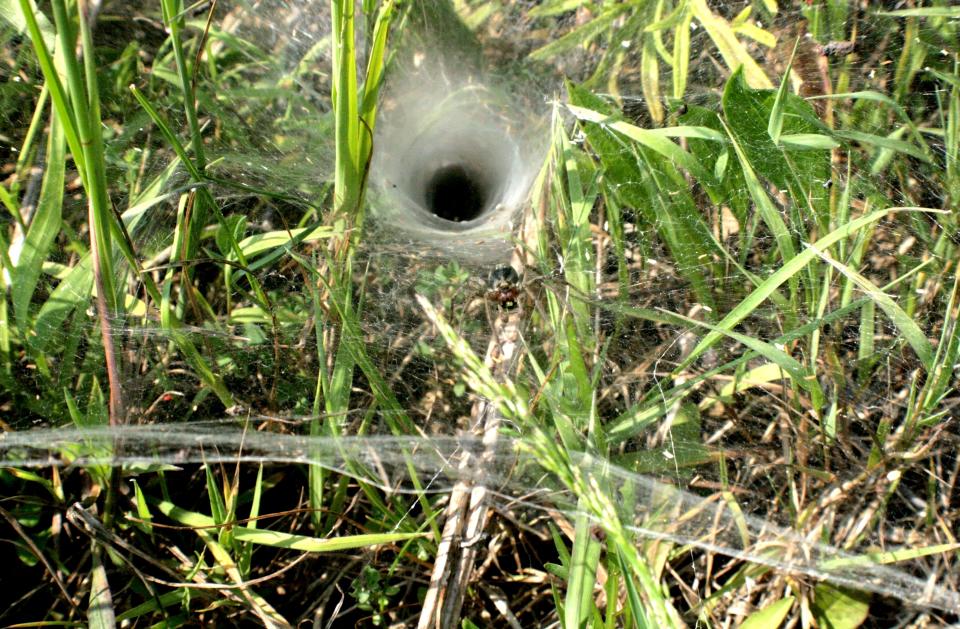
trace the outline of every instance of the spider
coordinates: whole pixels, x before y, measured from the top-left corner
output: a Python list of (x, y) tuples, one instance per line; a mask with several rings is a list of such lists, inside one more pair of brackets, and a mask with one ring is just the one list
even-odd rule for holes
[(486, 293), (487, 300), (497, 303), (501, 309), (511, 310), (517, 307), (520, 290), (520, 279), (518, 273), (512, 266), (500, 265), (491, 272), (488, 279), (488, 289)]

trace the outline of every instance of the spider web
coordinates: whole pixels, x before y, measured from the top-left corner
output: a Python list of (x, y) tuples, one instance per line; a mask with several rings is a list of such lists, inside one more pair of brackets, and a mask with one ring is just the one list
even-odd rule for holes
[[(370, 168), (369, 221), (354, 267), (363, 287), (359, 333), (403, 410), (422, 433), (415, 437), (390, 436), (387, 411), (374, 410), (361, 382), (343, 416), (321, 418), (349, 437), (307, 437), (314, 413), (319, 337), (332, 330), (317, 318), (317, 279), (307, 266), (323, 264), (322, 244), (303, 242), (267, 251), (252, 273), (270, 293), (284, 296), (269, 313), (242, 299), (211, 301), (216, 317), (186, 310), (182, 332), (222, 373), (237, 406), (229, 409), (200, 383), (148, 306), (111, 324), (122, 354), (127, 427), (20, 430), (0, 438), (0, 464), (20, 467), (58, 465), (183, 465), (200, 462), (316, 463), (392, 492), (411, 492), (408, 463), (429, 480), (428, 491), (448, 492), (457, 480), (456, 455), (480, 446), (460, 433), (470, 427), (474, 396), (465, 386), (458, 361), (413, 299), (425, 294), (477, 353), (482, 354), (498, 311), (483, 299), (484, 280), (492, 267), (512, 260), (519, 224), (550, 149), (551, 116), (572, 128), (562, 77), (585, 83), (628, 121), (645, 128), (656, 114), (644, 95), (641, 46), (624, 13), (588, 43), (545, 58), (536, 52), (597, 18), (587, 7), (538, 18), (535, 3), (514, 2), (484, 16), (480, 2), (458, 4), (468, 27), (419, 2), (409, 13), (383, 98)], [(821, 329), (848, 378), (820, 383), (837, 403), (832, 415), (839, 427), (817, 452), (792, 453), (789, 445), (811, 420), (791, 402), (791, 387), (734, 339), (724, 338), (679, 377), (676, 370), (707, 331), (692, 324), (626, 316), (623, 307), (673, 313), (713, 325), (739, 302), (745, 278), (736, 265), (760, 274), (776, 242), (754, 214), (736, 212), (751, 203), (746, 192), (720, 205), (696, 196), (717, 240), (732, 256), (701, 263), (713, 304), (705, 304), (690, 279), (701, 264), (682, 262), (663, 237), (671, 216), (649, 220), (639, 208), (624, 208), (626, 281), (618, 280), (614, 248), (602, 222), (596, 221), (598, 272), (594, 295), (582, 295), (565, 281), (561, 247), (549, 242), (551, 268), (527, 268), (521, 329), (527, 354), (542, 362), (549, 354), (543, 334), (547, 298), (586, 307), (606, 343), (596, 374), (598, 416), (627, 433), (607, 462), (579, 459), (581, 467), (616, 492), (630, 486), (636, 493), (624, 518), (641, 537), (668, 540), (920, 604), (957, 610), (955, 573), (938, 554), (914, 559), (896, 568), (863, 567), (836, 548), (857, 552), (950, 541), (924, 522), (926, 501), (951, 506), (950, 488), (927, 489), (936, 468), (956, 471), (955, 454), (934, 452), (930, 468), (914, 467), (903, 478), (866, 466), (878, 426), (906, 415), (919, 362), (898, 328), (878, 310), (872, 316), (874, 351), (858, 353), (864, 306), (825, 310), (821, 319), (765, 302), (740, 323), (738, 331), (783, 346)], [(198, 105), (207, 120), (209, 186), (226, 216), (243, 216), (244, 237), (285, 234), (317, 224), (330, 194), (333, 166), (328, 2), (220, 2), (208, 37), (211, 54), (245, 60), (234, 73), (198, 81)], [(809, 35), (808, 10), (782, 9), (761, 27), (776, 35), (776, 47), (750, 41), (752, 56), (774, 83), (784, 75), (796, 40), (792, 77), (805, 96), (823, 96), (823, 45), (853, 39), (854, 82), (843, 90), (887, 92), (895, 53), (881, 41), (891, 32), (861, 12), (820, 25), (820, 43)], [(945, 274), (920, 282), (897, 275), (920, 264), (945, 265), (930, 245), (945, 228), (932, 213), (896, 213), (875, 223), (865, 250), (844, 260), (879, 287), (889, 286), (931, 340), (944, 328)], [(135, 145), (152, 146), (147, 132), (121, 132), (107, 147), (121, 178), (142, 169), (158, 188), (129, 192), (125, 219), (144, 268), (160, 277), (169, 267), (179, 194), (195, 185), (166, 152), (138, 153)], [(895, 172), (853, 148), (810, 187), (826, 198), (858, 183), (852, 211), (867, 215), (878, 197), (895, 206), (944, 207), (946, 192), (921, 169)], [(416, 193), (432, 155), (460, 156), (463, 149), (497, 180), (495, 207), (471, 225), (447, 225), (424, 212)], [(509, 429), (482, 480), (495, 488), (499, 508), (556, 509), (573, 516), (576, 500), (523, 450), (523, 437)], [(682, 125), (695, 108), (718, 109), (729, 71), (705, 27), (691, 24), (689, 85), (682, 99), (662, 98), (663, 118)], [(74, 422), (95, 424), (104, 404), (101, 386), (93, 381)], [(38, 322), (38, 326), (96, 329), (92, 308)], [(61, 368), (75, 374), (97, 354), (94, 340), (63, 354)], [(636, 149), (610, 126), (598, 130), (627, 157)], [(932, 78), (923, 78), (917, 97), (934, 103), (943, 88)], [(215, 264), (199, 259), (194, 268), (198, 284), (212, 286)], [(920, 29), (918, 38), (931, 57), (942, 55), (935, 32)], [(525, 363), (515, 377), (533, 393), (544, 386)], [(887, 117), (876, 116), (867, 132), (885, 136), (894, 130)], [(790, 532), (798, 512), (810, 508), (806, 531)], [(83, 297), (90, 289), (61, 282), (56, 289)], [(856, 500), (834, 501), (838, 488), (852, 486)], [(160, 108), (170, 121), (180, 120), (176, 103)], [(364, 53), (369, 23), (358, 28), (358, 48)], [(573, 142), (596, 151), (595, 140), (580, 134)], [(830, 100), (813, 100), (818, 114), (829, 115)], [(207, 248), (210, 258), (226, 255), (214, 239)], [(646, 420), (639, 411), (659, 404), (662, 410)], [(953, 393), (941, 406), (952, 414), (958, 401)], [(144, 298), (131, 272), (128, 293)], [(732, 7), (715, 6), (718, 15), (734, 20)], [(204, 28), (202, 10), (191, 17), (194, 29)], [(160, 37), (156, 24), (146, 24), (147, 39)], [(686, 529), (669, 523), (686, 513)], [(673, 77), (661, 63), (661, 85)], [(926, 124), (938, 126), (933, 108)]]

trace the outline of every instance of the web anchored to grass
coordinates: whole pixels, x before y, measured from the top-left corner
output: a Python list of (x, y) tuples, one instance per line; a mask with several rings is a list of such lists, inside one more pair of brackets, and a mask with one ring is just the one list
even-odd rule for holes
[[(120, 465), (133, 474), (190, 469), (194, 464), (219, 465), (256, 464), (270, 466), (286, 463), (318, 465), (387, 494), (447, 494), (463, 481), (485, 486), (494, 510), (527, 518), (532, 512), (545, 512), (574, 521), (578, 516), (576, 494), (557, 481), (549, 465), (536, 456), (537, 444), (519, 439), (492, 446), (480, 438), (367, 436), (330, 438), (274, 433), (258, 429), (272, 422), (263, 417), (240, 429), (235, 420), (192, 423), (186, 426), (147, 425), (138, 427), (37, 430), (5, 435), (0, 444), (0, 464), (30, 468), (55, 466), (92, 467)], [(709, 500), (587, 455), (573, 453), (568, 462), (588, 486), (600, 489), (617, 503), (618, 514), (631, 532), (645, 538), (667, 541), (745, 560), (789, 574), (803, 575), (947, 610), (957, 608), (957, 593), (883, 565), (951, 550), (955, 545), (919, 550), (899, 549), (856, 556), (819, 542), (817, 533), (805, 537), (742, 511), (721, 495)], [(326, 540), (304, 538), (275, 531), (260, 538), (249, 537), (253, 543), (317, 552), (336, 545), (335, 538)], [(483, 466), (464, 468), (460, 461), (471, 456), (482, 460)], [(211, 530), (248, 523), (243, 519), (221, 525), (209, 519)], [(410, 483), (411, 466), (424, 481), (422, 489)], [(400, 521), (391, 532), (407, 531), (413, 522)], [(120, 442), (124, 452), (117, 457), (111, 450)], [(584, 513), (596, 525), (604, 525), (593, 514)], [(759, 567), (750, 575), (756, 579), (765, 572)], [(191, 517), (184, 511), (179, 520)]]
[(4, 26), (1, 138), (10, 147), (0, 199), (11, 216), (0, 241), (6, 299), (0, 302), (0, 470), (3, 562), (23, 572), (5, 591), (29, 603), (0, 607), (2, 622), (215, 623), (411, 625), (605, 626), (943, 624), (958, 621), (957, 366), (960, 362), (956, 207), (960, 192), (959, 12), (945, 3), (887, 12), (846, 2), (648, 2), (238, 2), (48, 3), (16, 1)]

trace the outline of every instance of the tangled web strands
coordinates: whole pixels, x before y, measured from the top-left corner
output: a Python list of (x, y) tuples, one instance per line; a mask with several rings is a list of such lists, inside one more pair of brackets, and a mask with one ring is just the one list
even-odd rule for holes
[[(484, 455), (483, 472), (470, 471), (471, 480), (488, 486), (495, 506), (504, 510), (525, 507), (576, 516), (576, 499), (529, 453), (530, 447), (521, 440), (501, 440), (492, 453), (479, 439), (460, 437), (312, 437), (255, 430), (256, 420), (242, 429), (236, 419), (185, 424), (87, 428), (40, 429), (0, 435), (0, 467), (117, 466), (146, 470), (201, 463), (289, 463), (318, 465), (388, 492), (417, 493), (410, 483), (411, 466), (425, 482), (423, 492), (448, 493), (463, 476), (462, 457)], [(788, 573), (800, 574), (904, 600), (919, 605), (951, 610), (960, 606), (958, 594), (876, 562), (878, 558), (851, 554), (818, 542), (816, 530), (806, 536), (732, 509), (721, 499), (709, 500), (582, 453), (572, 453), (571, 462), (589, 485), (605, 489), (613, 502), (620, 505), (622, 522), (640, 538), (663, 539), (763, 565)], [(890, 548), (884, 555), (895, 556), (897, 551)]]
[[(525, 61), (482, 71), (460, 61), (474, 54), (461, 49), (460, 26), (425, 17), (427, 3), (415, 2), (411, 20), (421, 32), (408, 42), (388, 80), (377, 124), (369, 183), (370, 219), (354, 268), (365, 270), (363, 312), (355, 330), (328, 325), (318, 333), (365, 345), (402, 407), (423, 431), (438, 437), (309, 437), (195, 419), (221, 416), (223, 409), (172, 347), (176, 339), (189, 339), (210, 364), (216, 364), (238, 406), (271, 414), (333, 421), (344, 434), (385, 430), (390, 418), (370, 411), (365, 418), (361, 404), (349, 416), (318, 418), (311, 402), (319, 368), (315, 321), (323, 319), (315, 268), (324, 260), (308, 243), (291, 239), (322, 198), (333, 165), (329, 104), (329, 2), (221, 3), (209, 38), (214, 52), (248, 55), (254, 60), (243, 72), (221, 73), (215, 85), (201, 85), (202, 110), (224, 133), (210, 134), (208, 149), (210, 183), (251, 262), (244, 274), (257, 278), (276, 304), (274, 312), (234, 295), (223, 300), (208, 261), (197, 261), (195, 275), (214, 312), (210, 319), (192, 319), (174, 332), (156, 324), (155, 304), (138, 303), (136, 274), (129, 275), (130, 300), (137, 306), (118, 318), (110, 331), (122, 351), (127, 421), (153, 423), (114, 429), (86, 428), (8, 432), (0, 437), (0, 466), (141, 466), (239, 462), (316, 464), (389, 492), (413, 493), (410, 470), (426, 481), (425, 492), (447, 492), (460, 480), (460, 456), (485, 450), (473, 439), (450, 436), (465, 426), (472, 398), (455, 390), (464, 377), (444, 344), (412, 301), (415, 293), (443, 306), (460, 335), (479, 353), (490, 336), (482, 282), (494, 265), (508, 263), (520, 208), (544, 162), (552, 100), (565, 92), (554, 78), (561, 73), (588, 84), (590, 92), (612, 92), (573, 107), (556, 106), (564, 160), (551, 162), (557, 190), (581, 175), (579, 211), (623, 211), (623, 251), (614, 252), (604, 219), (583, 225), (601, 243), (582, 257), (596, 267), (596, 284), (571, 285), (570, 250), (551, 236), (524, 286), (523, 333), (533, 360), (551, 351), (542, 333), (553, 309), (578, 310), (595, 323), (607, 345), (597, 365), (597, 413), (624, 456), (620, 465), (571, 452), (578, 473), (620, 507), (623, 524), (640, 538), (669, 540), (915, 604), (956, 610), (957, 593), (931, 580), (880, 564), (898, 561), (898, 551), (851, 555), (817, 541), (829, 536), (816, 527), (801, 534), (776, 524), (793, 506), (781, 490), (795, 470), (812, 470), (811, 492), (795, 503), (827, 505), (844, 478), (866, 478), (853, 492), (883, 494), (885, 468), (865, 469), (880, 428), (905, 415), (920, 360), (902, 342), (903, 323), (889, 319), (864, 295), (870, 291), (832, 270), (820, 286), (804, 284), (808, 303), (777, 294), (755, 306), (735, 330), (770, 346), (743, 346), (743, 337), (720, 338), (682, 381), (673, 371), (707, 330), (777, 269), (777, 247), (792, 240), (801, 249), (834, 228), (830, 223), (805, 231), (802, 219), (776, 235), (762, 222), (728, 143), (725, 154), (703, 150), (705, 168), (718, 179), (735, 179), (731, 195), (714, 202), (684, 174), (675, 181), (655, 167), (620, 170), (624, 163), (638, 164), (658, 141), (696, 148), (703, 138), (642, 135), (641, 146), (623, 130), (678, 124), (703, 131), (721, 113), (741, 142), (746, 162), (758, 155), (780, 164), (785, 150), (769, 151), (765, 117), (758, 136), (743, 138), (746, 106), (761, 109), (773, 94), (757, 95), (758, 72), (745, 72), (747, 86), (722, 94), (728, 77), (702, 19), (691, 20), (689, 85), (672, 87), (683, 97), (647, 99), (637, 73), (624, 72), (617, 82), (593, 71), (642, 66), (643, 28), (653, 20), (631, 19), (599, 46), (557, 47), (551, 43), (592, 16), (582, 12), (553, 20), (534, 16), (523, 1), (484, 23), (492, 49)], [(934, 267), (950, 267), (933, 244), (950, 227), (950, 217), (927, 212), (887, 216), (828, 252), (896, 299), (933, 340), (946, 325), (940, 303), (949, 275), (917, 280)], [(891, 151), (905, 147), (887, 139), (870, 164), (853, 147), (832, 168), (829, 151), (789, 152), (790, 164), (814, 164), (802, 173), (804, 203), (775, 209), (786, 218), (847, 194), (852, 218), (892, 205), (942, 206), (946, 192), (926, 171), (889, 174), (883, 169)], [(519, 506), (578, 515), (576, 496), (528, 453), (530, 444), (504, 436), (485, 465), (482, 478), (501, 510)], [(178, 199), (190, 184), (173, 164), (147, 202), (132, 198), (124, 218), (149, 273), (166, 272)], [(54, 299), (79, 303), (73, 320), (62, 309), (41, 310), (36, 327), (41, 337), (98, 326), (85, 309), (90, 297), (79, 283), (60, 282)], [(781, 43), (765, 52), (765, 76), (780, 77), (799, 34), (805, 11), (782, 9), (769, 28)], [(807, 345), (830, 348), (809, 361), (840, 363), (842, 379), (799, 371), (788, 378), (768, 357), (815, 336), (787, 358), (802, 358)], [(794, 397), (816, 384), (853, 429), (814, 426)], [(744, 491), (728, 502), (720, 494), (705, 498), (628, 470), (651, 470), (672, 478), (678, 487), (692, 468), (713, 485)], [(786, 460), (778, 446), (804, 430), (818, 432), (821, 460)], [(859, 58), (850, 92), (882, 89), (870, 76), (893, 65), (869, 52)], [(907, 485), (882, 508), (909, 525), (926, 517)], [(443, 202), (447, 189), (467, 182), (472, 213), (453, 216)], [(528, 389), (564, 401), (564, 382), (544, 386), (527, 364), (517, 380)], [(87, 342), (55, 357), (56, 368), (84, 370)], [(98, 390), (85, 375), (76, 398), (95, 417)], [(803, 36), (793, 74), (804, 64), (816, 75), (816, 52)], [(870, 499), (860, 496), (845, 510), (831, 506), (818, 524), (849, 516)], [(729, 471), (730, 485), (711, 463), (703, 466), (706, 439)], [(752, 162), (778, 196), (791, 188), (762, 169), (766, 161)], [(886, 33), (861, 20), (854, 30), (874, 43)], [(618, 26), (629, 2), (593, 18)], [(785, 125), (809, 120), (813, 106), (789, 111)], [(543, 233), (570, 229), (555, 216), (545, 216)], [(933, 544), (939, 537), (920, 537), (931, 556), (953, 551)], [(179, 120), (181, 101), (160, 108), (168, 120)], [(276, 98), (262, 96), (292, 81), (298, 87)], [(568, 138), (569, 110), (585, 123)], [(885, 118), (870, 129), (877, 138), (890, 134)], [(230, 256), (218, 230), (214, 254)], [(249, 188), (283, 192), (264, 201)], [(797, 135), (826, 133), (820, 128), (792, 130)], [(661, 63), (660, 87), (672, 79)], [(917, 97), (935, 101), (942, 87)]]

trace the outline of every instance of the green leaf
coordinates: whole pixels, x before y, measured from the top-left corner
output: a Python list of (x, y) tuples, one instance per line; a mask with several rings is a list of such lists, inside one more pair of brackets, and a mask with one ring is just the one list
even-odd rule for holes
[(955, 6), (951, 7), (922, 7), (890, 11), (882, 11), (875, 13), (878, 15), (894, 17), (949, 17), (960, 18), (960, 6)]
[[(663, 130), (655, 130), (643, 129), (631, 124), (570, 103), (567, 107), (578, 119), (599, 124), (603, 128), (610, 129), (625, 136), (658, 153), (677, 164), (683, 167), (694, 176), (702, 180), (711, 178), (709, 172), (689, 153), (685, 151), (677, 144), (669, 140)], [(690, 131), (691, 135), (699, 133), (712, 139), (716, 137), (710, 130), (701, 128), (695, 131)], [(678, 132), (678, 137), (683, 137), (684, 131)], [(674, 131), (681, 127), (673, 127)]]
[(40, 194), (35, 213), (24, 239), (23, 246), (13, 274), (12, 298), (14, 310), (18, 325), (24, 330), (28, 326), (30, 301), (41, 275), (43, 262), (60, 229), (62, 204), (64, 193), (65, 167), (65, 139), (62, 126), (59, 121), (59, 117), (53, 113), (47, 143), (47, 163)]
[(727, 21), (713, 13), (708, 6), (706, 0), (690, 0), (689, 5), (694, 16), (702, 24), (723, 58), (728, 67), (735, 72), (742, 72), (745, 76), (748, 84), (756, 88), (773, 88), (770, 80), (750, 54), (748, 50), (738, 41), (732, 28)]
[(332, 552), (390, 544), (425, 536), (425, 533), (396, 533), (366, 534), (329, 538), (317, 538), (278, 531), (254, 529), (243, 527), (234, 528), (233, 534), (236, 541), (303, 551), (308, 552)]
[(784, 146), (800, 150), (830, 150), (841, 146), (839, 142), (828, 136), (822, 134), (802, 133), (800, 134), (788, 134), (779, 136), (779, 143)]
[[(298, 244), (302, 242), (312, 242), (324, 238), (329, 238), (334, 232), (333, 228), (326, 226), (319, 226), (315, 228), (299, 228), (287, 230), (280, 230), (256, 234), (243, 239), (238, 244), (243, 256), (250, 257), (262, 252), (293, 244)], [(237, 259), (236, 255), (231, 251), (229, 259)]]
[(778, 629), (795, 602), (794, 596), (788, 596), (771, 604), (747, 617), (740, 626), (740, 629)]
[(591, 21), (576, 28), (565, 35), (530, 53), (529, 58), (533, 60), (543, 61), (567, 51), (591, 40), (607, 29), (621, 13), (629, 7), (625, 5), (619, 5), (606, 11)]
[(92, 263), (90, 256), (86, 253), (72, 269), (67, 277), (59, 283), (41, 307), (34, 324), (35, 334), (32, 343), (37, 350), (42, 352), (65, 343), (62, 336), (64, 332), (63, 325), (66, 320), (76, 309), (85, 307), (89, 303), (93, 286)]
[(730, 136), (734, 150), (740, 162), (747, 187), (750, 195), (762, 219), (776, 240), (781, 258), (785, 263), (790, 260), (796, 255), (792, 237), (778, 209), (773, 203), (757, 177), (750, 160), (731, 130)]
[(564, 610), (564, 627), (573, 628), (582, 626), (590, 616), (594, 608), (592, 597), (594, 586), (596, 582), (596, 570), (600, 559), (601, 547), (600, 543), (590, 532), (591, 520), (585, 511), (579, 511), (576, 520), (574, 541), (570, 562), (567, 568), (568, 581)]
[[(785, 92), (777, 94), (770, 90), (754, 90), (748, 86), (742, 73), (738, 71), (727, 81), (722, 98), (723, 111), (727, 126), (737, 141), (755, 173), (784, 192), (789, 191), (788, 197), (794, 200), (794, 206), (786, 208), (791, 212), (788, 223), (803, 234), (808, 230), (802, 225), (797, 225), (801, 212), (812, 207), (817, 222), (824, 227), (828, 224), (829, 210), (829, 193), (820, 185), (831, 177), (830, 155), (828, 151), (811, 150), (811, 144), (817, 142), (827, 149), (826, 142), (812, 139), (813, 135), (831, 136), (831, 131), (824, 126), (810, 104), (795, 95)], [(800, 136), (796, 140), (800, 145), (773, 142), (769, 130), (771, 117), (779, 95), (782, 114), (780, 136)]]
[[(576, 86), (568, 85), (571, 104), (567, 107), (585, 123), (584, 132), (603, 163), (603, 182), (610, 194), (616, 195), (623, 205), (636, 208), (651, 229), (655, 229), (670, 251), (680, 272), (692, 285), (699, 302), (713, 308), (713, 294), (704, 274), (704, 263), (722, 255), (690, 194), (688, 182), (676, 166), (683, 166), (697, 179), (708, 183), (713, 181), (713, 175), (703, 167), (697, 159), (674, 142), (661, 129), (657, 131), (642, 129), (611, 116), (607, 106), (600, 98)], [(700, 128), (697, 132), (707, 137), (715, 137), (713, 129)], [(624, 141), (618, 134), (636, 142), (632, 144)], [(671, 133), (682, 127), (673, 127)]]
[(184, 590), (176, 589), (165, 593), (156, 598), (150, 598), (143, 603), (118, 614), (116, 618), (118, 621), (133, 620), (142, 616), (147, 616), (164, 608), (171, 607), (179, 603), (186, 605)]
[(854, 270), (835, 260), (825, 252), (813, 245), (809, 245), (809, 249), (852, 281), (873, 301), (884, 311), (913, 349), (927, 370), (931, 369), (933, 362), (933, 349), (929, 340), (916, 322), (889, 296), (866, 278)]
[(870, 595), (867, 593), (838, 587), (826, 582), (816, 584), (814, 591), (814, 598), (811, 608), (821, 627), (825, 629), (854, 629), (862, 624), (868, 616)]
[(536, 17), (548, 17), (572, 11), (587, 3), (591, 2), (591, 0), (546, 0), (537, 6), (531, 9), (526, 15), (531, 18)]
[[(882, 136), (851, 130), (834, 131), (835, 136), (841, 138), (850, 140), (864, 144), (872, 145), (881, 148), (904, 153), (924, 162), (930, 163), (930, 159), (921, 149), (910, 143), (890, 136)], [(894, 131), (895, 134), (900, 131)]]
[(898, 562), (909, 561), (934, 554), (951, 553), (960, 549), (960, 543), (949, 543), (915, 548), (900, 548), (888, 551), (869, 552), (858, 555), (832, 559), (821, 562), (819, 567), (825, 570), (833, 570), (856, 566), (884, 565)]
[(814, 409), (818, 409), (824, 400), (823, 393), (815, 374), (811, 372), (795, 359), (773, 345), (750, 336), (737, 333), (726, 329), (683, 317), (687, 321), (693, 325), (700, 326), (719, 332), (739, 342), (776, 365), (790, 376), (794, 383), (810, 392)]
[(89, 606), (87, 611), (88, 625), (89, 629), (115, 629), (116, 621), (111, 592), (105, 569), (101, 559), (101, 553), (100, 549), (95, 549), (92, 555), (93, 560), (90, 576), (90, 585)]
[[(685, 19), (689, 21), (689, 14), (688, 7), (685, 2), (680, 2), (677, 6), (667, 17), (653, 22), (644, 27), (643, 31), (649, 33), (671, 29), (680, 25)], [(681, 29), (677, 29), (676, 33), (679, 34)], [(689, 32), (689, 26), (686, 30)]]
[[(0, 0), (0, 18), (8, 23), (21, 35), (26, 35), (28, 30), (28, 25), (17, 0)], [(37, 9), (34, 1), (30, 0), (30, 6), (33, 7), (33, 12), (39, 27), (39, 31), (48, 50), (53, 48), (56, 35), (53, 26), (42, 12)]]
[(663, 122), (664, 114), (660, 89), (659, 78), (660, 73), (657, 55), (654, 44), (654, 33), (644, 33), (643, 38), (643, 43), (641, 57), (641, 88), (649, 112), (653, 121), (658, 125)]
[(685, 93), (688, 79), (690, 55), (690, 25), (692, 18), (685, 10), (685, 5), (681, 4), (679, 8), (684, 8), (684, 18), (680, 23), (674, 33), (673, 66), (672, 78), (673, 82), (673, 98), (682, 99)]
[(781, 134), (783, 126), (784, 105), (788, 93), (788, 89), (790, 81), (790, 74), (797, 47), (799, 43), (799, 38), (794, 45), (792, 53), (786, 68), (783, 73), (780, 85), (778, 89), (769, 115), (767, 132), (774, 144), (779, 144)]
[(712, 346), (723, 336), (719, 329), (731, 329), (748, 316), (781, 285), (811, 262), (817, 256), (816, 251), (825, 251), (838, 242), (857, 232), (862, 228), (879, 220), (897, 209), (903, 210), (908, 208), (890, 208), (883, 210), (879, 210), (853, 220), (823, 237), (813, 246), (808, 247), (799, 253), (766, 279), (720, 321), (717, 325), (718, 330), (713, 330), (706, 335), (677, 369), (678, 372), (685, 369), (705, 351)]
[(907, 117), (901, 105), (889, 96), (879, 92), (868, 90), (862, 91), (829, 94), (817, 95), (806, 97), (807, 101), (824, 99), (833, 100), (843, 100), (847, 99), (856, 100), (864, 100), (882, 103), (891, 107), (898, 111), (903, 117)]

